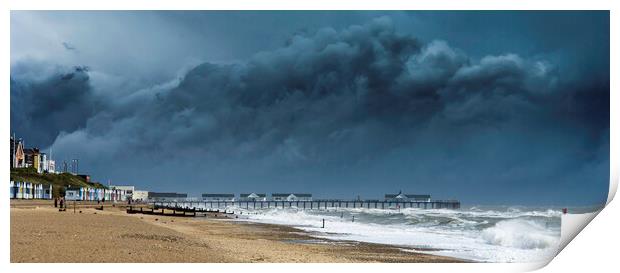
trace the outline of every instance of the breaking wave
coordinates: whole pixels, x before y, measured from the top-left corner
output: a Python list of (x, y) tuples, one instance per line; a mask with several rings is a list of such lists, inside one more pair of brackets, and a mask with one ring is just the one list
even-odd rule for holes
[[(555, 255), (559, 243), (561, 210), (552, 208), (498, 207), (482, 207), (481, 206), (455, 210), (445, 209), (419, 209), (415, 208), (395, 209), (333, 208), (325, 210), (307, 210), (292, 208), (277, 208), (250, 210), (246, 212), (248, 219), (241, 220), (290, 226), (309, 232), (312, 236), (337, 240), (352, 240), (373, 243), (390, 244), (414, 249), (418, 252), (455, 257), (483, 262), (536, 262), (550, 259)], [(326, 227), (321, 227), (324, 218)], [(243, 211), (241, 207), (233, 209)]]
[(515, 219), (511, 220), (506, 220), (496, 223), (495, 226), (487, 228), (482, 231), (482, 237), (490, 244), (523, 249), (544, 249), (556, 245), (558, 242), (557, 234), (553, 231), (537, 222), (530, 220)]

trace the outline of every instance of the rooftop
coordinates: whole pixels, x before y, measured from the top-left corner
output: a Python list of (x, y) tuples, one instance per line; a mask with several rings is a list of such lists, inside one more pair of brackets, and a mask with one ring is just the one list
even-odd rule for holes
[(272, 197), (287, 197), (291, 195), (295, 195), (297, 197), (312, 197), (312, 194), (308, 193), (271, 193)]
[(220, 193), (218, 194), (214, 193), (208, 194), (210, 193), (204, 193), (203, 192), (202, 197), (232, 197), (236, 196), (234, 194), (226, 193)]

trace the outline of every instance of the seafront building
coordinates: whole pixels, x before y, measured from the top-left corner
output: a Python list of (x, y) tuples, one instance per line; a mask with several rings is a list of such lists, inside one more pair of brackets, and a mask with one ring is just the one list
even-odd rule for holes
[(10, 199), (52, 199), (52, 185), (46, 185), (35, 183), (26, 182), (18, 181), (10, 181)]
[(10, 136), (10, 168), (27, 168), (31, 167), (35, 169), (39, 173), (55, 173), (55, 161), (51, 157), (51, 153), (49, 156), (45, 153), (43, 153), (37, 148), (25, 148), (24, 144), (24, 140), (20, 138), (19, 139), (14, 136)]
[[(135, 186), (129, 185), (111, 185), (107, 188), (119, 190), (124, 190), (128, 199), (130, 199), (134, 201), (147, 201), (149, 198), (149, 191), (141, 190), (137, 190)], [(175, 193), (169, 193), (172, 194), (168, 197), (179, 199), (182, 198)], [(164, 198), (163, 196), (159, 196), (159, 197), (153, 197), (156, 198)], [(158, 196), (156, 192), (154, 196)]]
[(24, 162), (24, 152), (23, 141), (22, 139), (18, 139), (11, 135), (10, 140), (10, 158), (11, 168), (23, 168)]
[(427, 194), (408, 194), (398, 193), (396, 194), (385, 194), (385, 201), (396, 202), (405, 201), (426, 202), (430, 202), (431, 200), (431, 196)]
[(55, 160), (49, 159), (47, 161), (47, 172), (50, 173), (54, 173), (52, 174), (56, 173), (55, 166)]
[(36, 169), (38, 173), (39, 172), (40, 172), (39, 166), (40, 160), (40, 152), (38, 148), (28, 148), (24, 149), (24, 165), (22, 165), (26, 168), (32, 167)]
[(265, 201), (267, 200), (266, 195), (265, 193), (251, 193), (249, 194), (245, 193), (241, 193), (239, 197), (239, 201)]
[(271, 196), (271, 200), (276, 201), (312, 201), (312, 194), (306, 193), (272, 193)]
[(146, 198), (150, 201), (183, 201), (187, 199), (187, 194), (185, 193), (164, 192), (163, 192), (148, 192), (148, 198)]
[(235, 194), (227, 193), (204, 193), (201, 195), (203, 201), (235, 201)]
[(132, 193), (132, 200), (137, 201), (147, 201), (149, 192), (148, 191), (140, 190), (134, 190)]
[(127, 199), (134, 199), (133, 197), (133, 193), (135, 190), (135, 186), (125, 185), (109, 185), (108, 188), (111, 189), (117, 190), (121, 190), (125, 191), (125, 192)]

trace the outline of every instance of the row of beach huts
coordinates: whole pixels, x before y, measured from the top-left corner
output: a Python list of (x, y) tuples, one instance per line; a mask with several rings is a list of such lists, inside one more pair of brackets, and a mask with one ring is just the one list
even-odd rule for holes
[(65, 192), (65, 200), (88, 201), (127, 201), (128, 196), (125, 190), (112, 188), (113, 189), (95, 188), (80, 187), (78, 188), (67, 188)]
[[(86, 201), (127, 201), (131, 196), (127, 190), (114, 187), (110, 187), (109, 189), (101, 188), (79, 187), (70, 187), (65, 190), (65, 200)], [(10, 199), (53, 199), (53, 195), (52, 192), (53, 186), (36, 183), (20, 181), (10, 181)]]
[(45, 185), (36, 183), (16, 181), (10, 181), (10, 199), (52, 199), (52, 185)]

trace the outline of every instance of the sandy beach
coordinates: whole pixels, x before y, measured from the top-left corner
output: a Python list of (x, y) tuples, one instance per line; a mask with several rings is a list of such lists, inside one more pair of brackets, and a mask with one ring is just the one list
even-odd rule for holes
[(127, 214), (122, 206), (112, 206), (108, 203), (103, 211), (95, 209), (96, 204), (78, 204), (75, 214), (71, 203), (66, 212), (60, 212), (54, 208), (51, 201), (33, 201), (11, 200), (10, 262), (208, 262), (374, 262), (465, 262), (452, 258), (404, 251), (400, 248), (386, 245), (318, 239), (290, 227), (205, 218), (190, 218), (135, 214)]

